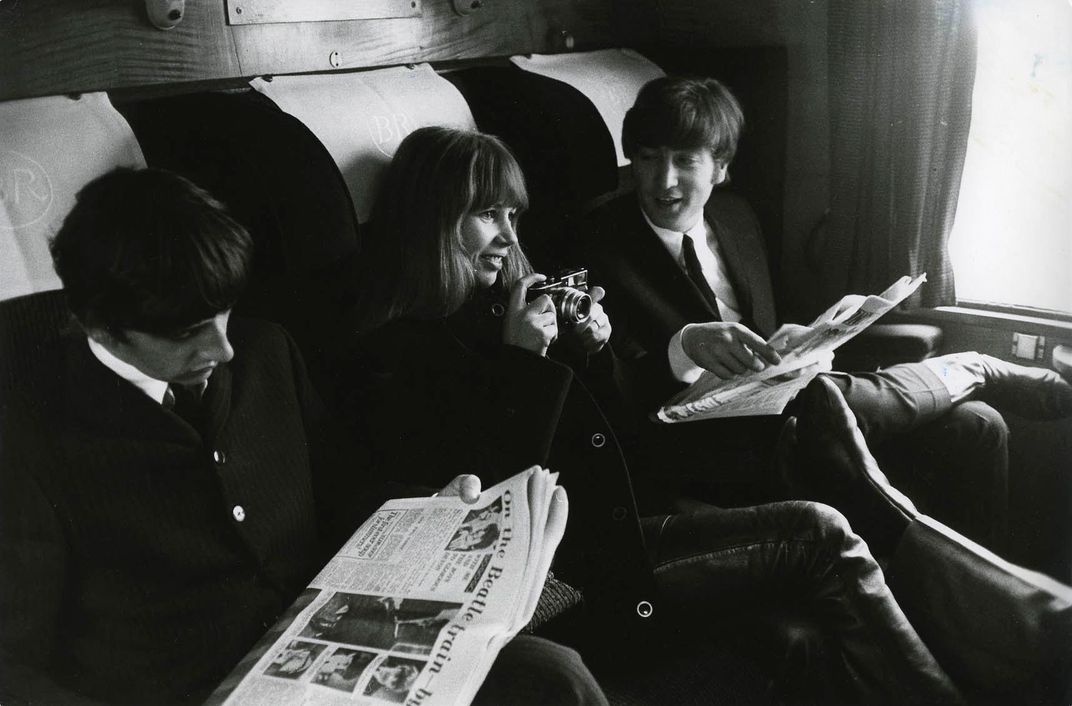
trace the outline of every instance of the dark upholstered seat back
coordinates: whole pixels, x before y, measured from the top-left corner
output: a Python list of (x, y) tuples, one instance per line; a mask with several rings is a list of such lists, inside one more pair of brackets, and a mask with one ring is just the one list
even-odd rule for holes
[(239, 313), (271, 319), (283, 324), (294, 336), (312, 366), (317, 363), (337, 323), (336, 318), (348, 303), (351, 281), (348, 270), (357, 249), (357, 225), (350, 196), (334, 162), (319, 140), (298, 120), (277, 108), (270, 100), (250, 90), (235, 92), (208, 92), (129, 103), (118, 106), (134, 130), (150, 166), (169, 169), (186, 176), (224, 202), (236, 218), (248, 228), (256, 244), (254, 267), (248, 289), (236, 307)]

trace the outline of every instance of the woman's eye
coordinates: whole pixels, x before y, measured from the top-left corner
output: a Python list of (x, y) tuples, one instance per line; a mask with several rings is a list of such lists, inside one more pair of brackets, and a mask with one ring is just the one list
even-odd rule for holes
[(494, 222), (495, 218), (495, 212), (493, 209), (484, 211), (478, 213), (478, 217), (482, 220), (486, 222)]
[(519, 216), (519, 212), (515, 209), (511, 209), (508, 213), (508, 217), (511, 223), (516, 223), (517, 220)]

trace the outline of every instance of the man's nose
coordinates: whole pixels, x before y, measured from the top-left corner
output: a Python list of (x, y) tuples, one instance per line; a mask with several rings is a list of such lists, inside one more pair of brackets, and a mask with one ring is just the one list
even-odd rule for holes
[(233, 359), (234, 351), (227, 336), (227, 317), (216, 317), (206, 332), (202, 353), (205, 358), (220, 363), (225, 363)]
[(671, 160), (666, 160), (660, 163), (657, 176), (659, 188), (667, 189), (676, 186), (678, 180), (676, 168)]

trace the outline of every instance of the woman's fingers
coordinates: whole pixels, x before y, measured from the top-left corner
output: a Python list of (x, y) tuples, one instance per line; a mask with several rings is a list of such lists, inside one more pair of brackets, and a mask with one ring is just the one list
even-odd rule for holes
[[(523, 277), (515, 284), (511, 290), (509, 298), (510, 309), (513, 311), (519, 311), (527, 306), (527, 296), (529, 287), (546, 279), (544, 275), (537, 273), (532, 273)], [(550, 297), (546, 297), (549, 301)]]

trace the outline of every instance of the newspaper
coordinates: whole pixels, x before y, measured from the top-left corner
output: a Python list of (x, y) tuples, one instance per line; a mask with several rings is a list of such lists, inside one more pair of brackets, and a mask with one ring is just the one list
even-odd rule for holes
[(927, 278), (922, 274), (914, 278), (906, 276), (899, 279), (880, 295), (847, 295), (809, 324), (810, 332), (789, 344), (787, 338), (790, 327), (782, 326), (767, 342), (781, 354), (781, 362), (757, 372), (747, 373), (728, 380), (706, 371), (690, 386), (671, 399), (653, 415), (659, 422), (676, 423), (717, 418), (779, 414), (798, 392), (818, 374), (830, 369), (834, 350), (858, 334), (914, 292)]
[(557, 474), (533, 467), (483, 492), (477, 505), (467, 505), (455, 497), (430, 497), (392, 500), (384, 504), (356, 532), (310, 584), (298, 600), (210, 697), (207, 704), (370, 704), (399, 703), (411, 705), (468, 704), (474, 697), (501, 648), (531, 619), (555, 551), (564, 532), (568, 508), (564, 489), (556, 485)]

